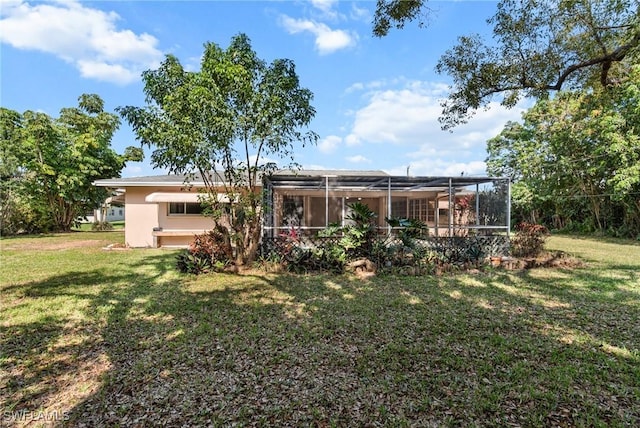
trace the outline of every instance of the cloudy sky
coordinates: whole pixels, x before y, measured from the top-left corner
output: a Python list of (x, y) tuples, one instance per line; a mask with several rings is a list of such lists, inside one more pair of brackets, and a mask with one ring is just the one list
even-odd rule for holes
[[(81, 93), (98, 93), (105, 101), (107, 110), (112, 111), (119, 106), (144, 104), (140, 72), (156, 67), (168, 52), (174, 55), (189, 69), (198, 69), (204, 42), (210, 41), (226, 48), (232, 36), (244, 32), (250, 37), (254, 49), (262, 59), (290, 58), (294, 61), (302, 84), (313, 92), (317, 114), (310, 127), (321, 136), (317, 146), (296, 150), (297, 161), (306, 168), (355, 169), (380, 169), (392, 174), (430, 175), (485, 175), (486, 141), (499, 133), (506, 121), (519, 119), (523, 109), (504, 110), (498, 106), (479, 112), (471, 122), (450, 132), (441, 130), (437, 119), (450, 82), (448, 76), (435, 74), (434, 68), (441, 54), (454, 45), (458, 36), (474, 33), (491, 34), (485, 20), (495, 12), (496, 3), (492, 1), (471, 1), (429, 2), (434, 13), (426, 29), (411, 23), (382, 39), (371, 36), (375, 0), (347, 1), (324, 0), (298, 1), (63, 1), (39, 2), (0, 0), (1, 82), (1, 106), (19, 111), (38, 110), (57, 117), (61, 108), (75, 105)], [(124, 122), (113, 140), (113, 147), (121, 153), (127, 145), (138, 145), (129, 126)], [(129, 164), (123, 172), (124, 177), (158, 174), (147, 161)]]

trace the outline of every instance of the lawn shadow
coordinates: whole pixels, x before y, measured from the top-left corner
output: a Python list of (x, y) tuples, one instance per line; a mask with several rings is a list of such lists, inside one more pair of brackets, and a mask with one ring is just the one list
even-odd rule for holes
[[(2, 332), (8, 335), (16, 333), (15, 344), (28, 343), (9, 358), (10, 364), (43, 352), (56, 360), (68, 355), (80, 363), (101, 362), (101, 369), (69, 410), (67, 426), (155, 425), (182, 426), (263, 425), (413, 425), (430, 426), (467, 424), (524, 425), (585, 425), (609, 422), (620, 425), (639, 420), (637, 380), (640, 376), (637, 356), (612, 352), (585, 340), (562, 340), (568, 329), (588, 330), (599, 320), (569, 309), (579, 301), (613, 310), (620, 301), (589, 298), (588, 291), (563, 291), (563, 287), (575, 287), (568, 278), (545, 288), (545, 282), (528, 271), (520, 275), (504, 272), (428, 277), (381, 276), (365, 280), (350, 276), (252, 275), (216, 274), (194, 277), (173, 273), (173, 253), (155, 253), (131, 263), (127, 269), (79, 271), (24, 285), (24, 295), (46, 298), (66, 296), (83, 303), (80, 309), (88, 321), (72, 328), (86, 328), (79, 343), (71, 343), (61, 352), (51, 352), (52, 344), (68, 333), (64, 318), (52, 319), (49, 331), (29, 345), (28, 338), (47, 322)], [(47, 371), (44, 361), (34, 361), (46, 370), (20, 387), (35, 391), (50, 373), (58, 379), (88, 375), (68, 366), (57, 366)], [(68, 385), (55, 383), (44, 394), (60, 396)], [(14, 408), (38, 401), (38, 396), (17, 402)], [(597, 281), (581, 271), (577, 281)], [(570, 306), (544, 304), (545, 298)], [(21, 380), (13, 367), (11, 383)]]

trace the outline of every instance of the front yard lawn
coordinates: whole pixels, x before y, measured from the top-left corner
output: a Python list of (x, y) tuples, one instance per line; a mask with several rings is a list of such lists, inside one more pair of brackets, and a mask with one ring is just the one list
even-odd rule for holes
[(548, 248), (567, 251), (583, 259), (588, 265), (578, 269), (489, 270), (479, 273), (416, 277), (379, 276), (364, 280), (349, 276), (303, 276), (266, 274), (258, 270), (242, 275), (216, 274), (194, 277), (178, 274), (174, 269), (175, 250), (102, 250), (106, 245), (123, 241), (122, 232), (80, 233), (0, 240), (0, 426), (68, 425), (73, 426), (222, 425), (293, 426), (632, 426), (640, 425), (640, 244), (552, 236)]

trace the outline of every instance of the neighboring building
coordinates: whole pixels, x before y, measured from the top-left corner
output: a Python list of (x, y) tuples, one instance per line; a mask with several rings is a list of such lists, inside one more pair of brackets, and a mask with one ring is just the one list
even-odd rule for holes
[[(428, 224), (430, 236), (466, 236), (470, 234), (489, 234), (497, 232), (508, 234), (510, 205), (507, 179), (484, 177), (416, 177), (391, 176), (381, 171), (312, 170), (277, 172), (263, 179), (266, 207), (263, 216), (263, 237), (272, 238), (293, 227), (304, 233), (312, 234), (334, 223), (345, 225), (349, 212), (349, 204), (356, 201), (366, 204), (376, 213), (380, 233), (393, 233), (384, 218), (416, 218)], [(186, 246), (192, 239), (193, 235), (210, 229), (213, 225), (212, 219), (203, 216), (199, 200), (203, 182), (196, 177), (187, 184), (181, 174), (160, 176), (98, 180), (95, 185), (123, 191), (126, 211), (125, 240), (128, 245), (135, 247)], [(487, 208), (480, 186), (490, 186), (492, 196), (487, 198), (493, 206)]]
[(115, 194), (105, 200), (102, 206), (96, 209), (90, 214), (80, 219), (81, 224), (82, 223), (109, 222), (124, 221), (125, 217), (124, 194), (122, 193), (114, 192)]

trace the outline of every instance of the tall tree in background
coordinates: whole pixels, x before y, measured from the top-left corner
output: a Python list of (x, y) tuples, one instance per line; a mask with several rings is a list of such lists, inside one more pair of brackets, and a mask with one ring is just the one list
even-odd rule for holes
[[(154, 166), (168, 169), (173, 173), (199, 174), (205, 185), (217, 230), (235, 245), (237, 266), (248, 263), (255, 257), (259, 242), (261, 194), (257, 192), (260, 176), (276, 166), (272, 163), (265, 163), (265, 157), (283, 159), (293, 162), (294, 144), (316, 143), (317, 134), (305, 130), (316, 113), (310, 102), (314, 95), (307, 89), (301, 87), (292, 61), (278, 58), (269, 64), (257, 57), (247, 36), (240, 34), (232, 38), (229, 48), (223, 49), (213, 43), (206, 43), (199, 72), (186, 71), (175, 56), (168, 55), (158, 70), (149, 70), (143, 73), (147, 106), (143, 107), (126, 106), (117, 110), (131, 124), (140, 142), (144, 145), (154, 148), (151, 158)], [(225, 193), (227, 198), (220, 198), (219, 193)]]
[[(468, 120), (477, 109), (488, 106), (495, 96), (500, 96), (501, 105), (512, 107), (523, 97), (545, 98), (550, 91), (601, 86), (608, 87), (622, 82), (628, 74), (631, 65), (640, 61), (640, 3), (636, 0), (501, 0), (497, 6), (497, 12), (488, 22), (493, 28), (493, 39), (488, 41), (476, 34), (460, 37), (457, 45), (445, 52), (438, 62), (436, 70), (451, 77), (453, 82), (448, 98), (443, 104), (443, 113), (440, 119), (444, 128), (451, 128)], [(381, 37), (387, 35), (392, 27), (401, 28), (409, 21), (418, 20), (423, 26), (434, 13), (428, 9), (428, 0), (378, 0), (373, 29), (374, 34)]]
[(29, 203), (27, 194), (23, 190), (24, 176), (25, 172), (22, 162), (23, 158), (22, 131), (22, 115), (12, 110), (0, 107), (0, 235), (11, 235), (21, 231), (30, 232), (34, 223), (33, 212)]
[(140, 149), (128, 148), (124, 156), (118, 155), (110, 146), (112, 136), (119, 126), (119, 119), (117, 115), (105, 112), (103, 100), (96, 94), (84, 94), (79, 97), (79, 107), (62, 109), (59, 118), (52, 118), (44, 113), (29, 111), (22, 114), (6, 109), (2, 110), (2, 153), (12, 154), (2, 162), (3, 181), (7, 178), (6, 188), (3, 183), (2, 217), (19, 219), (22, 215), (22, 223), (3, 223), (4, 233), (14, 233), (22, 230), (32, 232), (48, 230), (59, 231), (69, 231), (77, 218), (98, 207), (107, 196), (104, 189), (96, 188), (92, 183), (97, 179), (118, 177), (127, 160), (140, 160), (142, 155)]
[(634, 65), (624, 83), (611, 88), (585, 91), (562, 91), (552, 100), (541, 100), (525, 114), (523, 123), (509, 123), (500, 135), (489, 141), (487, 165), (490, 173), (513, 178), (514, 207), (522, 219), (544, 222), (555, 227), (573, 226), (585, 231), (602, 231), (632, 237), (640, 236), (640, 66)]

